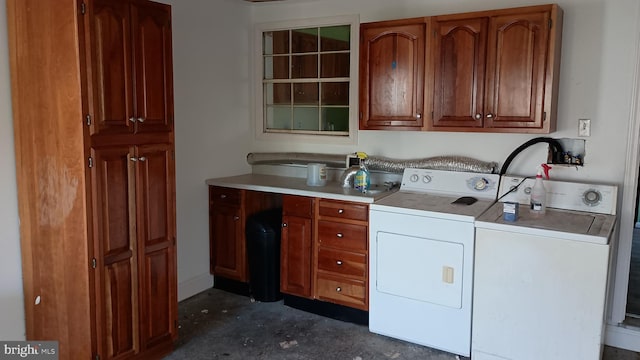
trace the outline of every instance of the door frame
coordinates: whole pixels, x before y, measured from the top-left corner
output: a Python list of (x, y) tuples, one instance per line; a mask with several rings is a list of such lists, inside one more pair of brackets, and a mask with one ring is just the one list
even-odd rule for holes
[[(627, 146), (624, 180), (622, 187), (622, 200), (619, 219), (617, 251), (614, 255), (616, 257), (612, 293), (609, 300), (610, 306), (605, 341), (607, 345), (634, 351), (640, 351), (640, 328), (626, 327), (623, 323), (626, 313), (633, 231), (636, 221), (635, 215), (637, 206), (636, 200), (638, 181), (640, 170), (640, 31), (637, 31), (635, 41), (635, 61), (634, 78), (629, 119)], [(640, 10), (637, 15), (636, 24), (640, 24)]]

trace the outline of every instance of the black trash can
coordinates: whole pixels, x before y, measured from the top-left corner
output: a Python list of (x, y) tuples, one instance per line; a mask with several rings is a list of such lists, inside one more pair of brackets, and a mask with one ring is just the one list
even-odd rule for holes
[(256, 300), (264, 302), (271, 302), (280, 300), (282, 296), (279, 290), (280, 276), (280, 243), (282, 216), (282, 209), (279, 208), (260, 212), (253, 215), (248, 218), (246, 224), (246, 243), (249, 271), (249, 285), (252, 297)]

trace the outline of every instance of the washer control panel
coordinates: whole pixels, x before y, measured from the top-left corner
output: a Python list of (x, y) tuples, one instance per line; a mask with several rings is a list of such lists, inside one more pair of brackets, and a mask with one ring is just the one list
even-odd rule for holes
[[(616, 214), (617, 194), (617, 186), (613, 185), (595, 184), (590, 184), (574, 182), (549, 180), (545, 180), (544, 184), (547, 194), (547, 207), (562, 209), (614, 215)], [(521, 204), (529, 204), (531, 188), (536, 179), (511, 176), (504, 176), (501, 178), (500, 189), (498, 196), (499, 202), (517, 202)]]
[(456, 196), (471, 196), (484, 199), (495, 199), (497, 194), (499, 182), (499, 175), (467, 172), (406, 168), (404, 172), (402, 181), (401, 190), (419, 192)]

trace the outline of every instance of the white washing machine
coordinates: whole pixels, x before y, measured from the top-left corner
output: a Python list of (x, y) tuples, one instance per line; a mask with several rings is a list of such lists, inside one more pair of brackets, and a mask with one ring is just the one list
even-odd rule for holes
[(400, 190), (370, 205), (369, 270), (369, 328), (372, 332), (466, 356), (470, 354), (472, 283), (473, 277), (474, 239), (474, 220), (494, 203), (497, 194), (499, 175), (419, 169), (405, 169)]
[[(551, 181), (544, 181), (547, 192), (547, 213), (540, 218), (533, 218), (528, 211), (529, 192), (534, 180), (506, 176), (501, 179), (499, 202), (494, 205), (476, 221), (476, 248), (473, 305), (472, 360), (544, 360), (565, 359), (596, 360), (601, 358), (605, 319), (606, 297), (611, 257), (611, 242), (616, 220), (617, 187), (613, 186)], [(521, 203), (517, 221), (504, 221), (502, 203), (507, 201)], [(500, 198), (515, 186), (519, 186), (516, 190)]]

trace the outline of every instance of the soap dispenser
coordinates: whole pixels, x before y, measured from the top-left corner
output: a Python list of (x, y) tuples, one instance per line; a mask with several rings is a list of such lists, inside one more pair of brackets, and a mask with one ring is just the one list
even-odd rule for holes
[(354, 188), (361, 192), (367, 192), (370, 187), (370, 174), (366, 166), (365, 161), (367, 157), (366, 153), (362, 152), (358, 152), (357, 155), (359, 159), (359, 169), (356, 174), (354, 180)]

